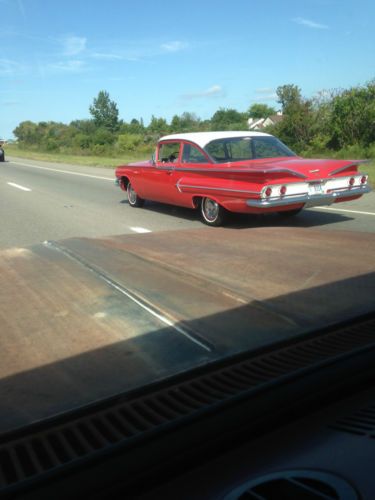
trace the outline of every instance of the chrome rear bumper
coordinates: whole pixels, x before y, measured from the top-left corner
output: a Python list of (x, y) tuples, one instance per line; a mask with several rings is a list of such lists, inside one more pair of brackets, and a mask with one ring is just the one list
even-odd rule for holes
[(268, 199), (250, 199), (246, 201), (247, 205), (251, 207), (264, 208), (268, 208), (298, 204), (304, 204), (305, 208), (326, 205), (330, 205), (339, 199), (343, 199), (364, 194), (371, 191), (371, 187), (367, 185), (367, 186), (353, 188), (343, 191), (339, 191), (330, 193), (314, 194), (306, 194), (295, 196), (287, 196)]

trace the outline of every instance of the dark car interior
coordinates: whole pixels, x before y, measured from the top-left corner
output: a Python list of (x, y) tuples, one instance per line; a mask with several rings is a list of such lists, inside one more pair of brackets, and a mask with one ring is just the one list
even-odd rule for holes
[(106, 498), (283, 499), (371, 499), (375, 490), (373, 471), (375, 444), (375, 315), (367, 314), (360, 317), (252, 352), (241, 353), (153, 384), (0, 436), (0, 496), (6, 498), (39, 499), (85, 498), (102, 499)]

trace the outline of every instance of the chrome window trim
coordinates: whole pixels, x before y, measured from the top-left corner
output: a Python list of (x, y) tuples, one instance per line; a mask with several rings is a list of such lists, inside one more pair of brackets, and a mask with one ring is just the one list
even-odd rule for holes
[(177, 188), (180, 193), (182, 192), (181, 188), (187, 188), (203, 190), (210, 190), (232, 192), (237, 193), (241, 193), (259, 195), (262, 193), (258, 191), (239, 190), (235, 189), (218, 187), (198, 186), (184, 184), (176, 183)]

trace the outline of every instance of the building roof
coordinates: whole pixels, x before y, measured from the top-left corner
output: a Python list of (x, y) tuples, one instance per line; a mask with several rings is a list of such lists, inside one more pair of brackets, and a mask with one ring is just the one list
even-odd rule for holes
[(218, 131), (216, 132), (197, 132), (189, 133), (173, 134), (162, 137), (160, 140), (187, 140), (195, 143), (202, 148), (203, 148), (211, 141), (220, 139), (229, 138), (252, 137), (253, 136), (268, 136), (270, 135), (262, 132), (246, 131)]
[(257, 127), (262, 128), (265, 120), (264, 118), (252, 119), (254, 118), (249, 118), (248, 123), (250, 131), (251, 130), (253, 130), (257, 128)]
[(280, 112), (280, 114), (276, 114), (269, 116), (269, 119), (271, 119), (273, 123), (277, 123), (283, 120), (284, 118), (284, 114), (283, 116)]
[(271, 124), (275, 124), (283, 120), (284, 118), (284, 114), (283, 116), (280, 112), (278, 113), (270, 116), (266, 118), (258, 118), (260, 119), (249, 118), (248, 121), (249, 129), (252, 130), (257, 130), (265, 128), (269, 125)]

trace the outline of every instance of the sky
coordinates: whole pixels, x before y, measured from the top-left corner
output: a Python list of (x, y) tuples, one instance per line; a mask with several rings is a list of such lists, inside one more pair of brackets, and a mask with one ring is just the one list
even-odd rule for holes
[(193, 112), (203, 119), (208, 118), (219, 108), (233, 108), (244, 112), (256, 101), (278, 108), (275, 91), (278, 86), (291, 83), (298, 85), (305, 97), (311, 97), (320, 91), (361, 85), (375, 78), (375, 0), (205, 0), (174, 1), (166, 0), (63, 0), (0, 0), (0, 138), (12, 138), (12, 131), (23, 120), (68, 122), (72, 120), (90, 118), (89, 107), (100, 90), (106, 90), (118, 105), (120, 117), (126, 121), (143, 118), (146, 125), (153, 115), (170, 120), (176, 113)]

